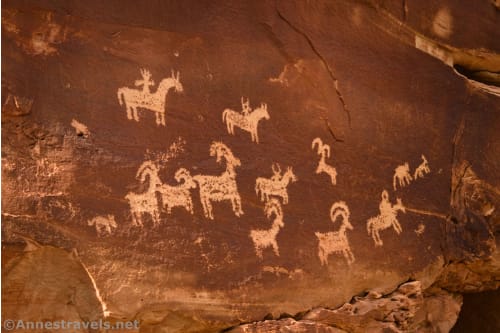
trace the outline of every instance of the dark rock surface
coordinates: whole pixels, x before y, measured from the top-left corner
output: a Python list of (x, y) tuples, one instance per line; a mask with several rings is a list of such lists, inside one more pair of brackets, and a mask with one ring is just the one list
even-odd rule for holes
[[(143, 1), (25, 1), (2, 2), (2, 240), (5, 260), (2, 269), (4, 318), (25, 316), (47, 320), (61, 315), (141, 321), (141, 332), (173, 332), (233, 330), (243, 332), (317, 332), (398, 331), (447, 332), (453, 326), (461, 305), (461, 293), (497, 290), (500, 279), (500, 255), (497, 249), (500, 215), (500, 104), (499, 9), (490, 1), (466, 4), (457, 0), (429, 5), (416, 1), (276, 1)], [(58, 293), (75, 287), (85, 300), (66, 312), (39, 313), (26, 305), (33, 301), (28, 291), (55, 294), (44, 305), (66, 302)], [(15, 300), (15, 286), (30, 286), (52, 275), (42, 289), (27, 288), (24, 303)], [(228, 124), (247, 112), (262, 112), (263, 119), (237, 122), (232, 133)], [(239, 127), (256, 125), (256, 137)], [(37, 242), (24, 253), (20, 243)], [(408, 297), (408, 285), (419, 289)], [(243, 109), (247, 97), (251, 111)], [(172, 88), (165, 94), (164, 87), (172, 82)], [(361, 313), (346, 313), (357, 307)]]

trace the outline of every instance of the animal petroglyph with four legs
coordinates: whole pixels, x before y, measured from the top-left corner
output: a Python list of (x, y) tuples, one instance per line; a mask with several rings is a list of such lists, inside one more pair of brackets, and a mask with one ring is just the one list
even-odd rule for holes
[(143, 226), (142, 216), (145, 214), (149, 214), (152, 218), (154, 226), (159, 224), (159, 209), (156, 194), (157, 188), (161, 185), (161, 181), (158, 175), (158, 168), (152, 161), (145, 161), (140, 167), (137, 172), (136, 177), (138, 179), (144, 184), (147, 176), (149, 179), (149, 184), (147, 190), (143, 193), (139, 193), (129, 192), (125, 197), (128, 201), (130, 206), (130, 210), (132, 218), (132, 222), (134, 226)]
[(120, 105), (125, 105), (128, 119), (132, 120), (139, 121), (137, 109), (140, 108), (155, 112), (156, 124), (165, 126), (165, 113), (166, 97), (170, 89), (174, 88), (177, 93), (183, 92), (183, 87), (180, 81), (180, 75), (178, 71), (175, 75), (173, 71), (171, 77), (163, 79), (159, 84), (156, 92), (152, 93), (150, 91), (150, 86), (154, 86), (154, 82), (151, 79), (151, 73), (147, 70), (141, 69), (142, 80), (137, 80), (135, 83), (136, 86), (143, 86), (142, 90), (123, 87), (118, 89), (117, 94)]
[(114, 215), (109, 214), (106, 216), (97, 216), (92, 219), (88, 221), (88, 225), (91, 226), (95, 225), (95, 226), (98, 236), (102, 236), (105, 232), (109, 235), (111, 235), (113, 230), (117, 228), (117, 226)]
[(225, 109), (222, 114), (222, 121), (226, 124), (228, 133), (234, 135), (234, 125), (245, 131), (250, 132), (252, 141), (253, 142), (259, 143), (258, 130), (258, 124), (261, 119), (270, 119), (270, 117), (267, 108), (267, 104), (263, 103), (259, 107), (252, 111), (249, 100), (245, 102), (242, 97), (241, 101), (242, 105), (242, 113), (229, 109)]
[(192, 178), (199, 185), (200, 197), (205, 217), (214, 220), (212, 203), (213, 201), (218, 202), (227, 200), (231, 202), (233, 211), (238, 217), (244, 214), (241, 205), (241, 199), (237, 188), (235, 168), (241, 165), (241, 161), (234, 156), (229, 148), (223, 142), (212, 142), (210, 149), (210, 156), (215, 156), (218, 163), (221, 163), (223, 157), (226, 164), (226, 169), (220, 176), (204, 175), (197, 175)]
[(277, 257), (279, 254), (279, 247), (276, 238), (280, 228), (284, 228), (283, 214), (280, 202), (276, 198), (272, 198), (267, 202), (266, 202), (264, 210), (265, 214), (268, 219), (274, 214), (275, 217), (272, 225), (270, 229), (264, 230), (250, 230), (250, 238), (252, 239), (257, 256), (261, 259), (263, 258), (263, 250), (268, 247), (272, 247), (273, 250)]
[(395, 170), (393, 177), (393, 187), (395, 191), (397, 188), (398, 183), (400, 187), (404, 187), (407, 185), (409, 185), (412, 180), (412, 177), (410, 173), (410, 170), (408, 162), (407, 162), (402, 165), (398, 166)]
[(382, 246), (383, 242), (380, 237), (379, 232), (386, 229), (390, 228), (392, 226), (398, 235), (402, 232), (402, 228), (397, 219), (397, 212), (399, 211), (406, 212), (405, 207), (404, 207), (400, 198), (397, 198), (397, 202), (394, 206), (390, 204), (388, 192), (384, 190), (381, 196), (382, 199), (379, 205), (380, 214), (378, 216), (370, 218), (367, 222), (367, 230), (369, 235), (371, 235), (375, 243), (375, 246)]
[(326, 163), (326, 157), (330, 157), (331, 150), (329, 144), (323, 144), (322, 140), (318, 137), (312, 141), (312, 147), (313, 151), (317, 147), (317, 152), (321, 157), (316, 170), (316, 174), (319, 174), (323, 172), (330, 176), (330, 178), (332, 185), (336, 185), (336, 181), (337, 173), (336, 168)]
[(431, 173), (430, 172), (430, 170), (428, 162), (425, 156), (423, 154), (421, 155), (422, 161), (422, 162), (416, 169), (413, 177), (415, 180), (419, 178), (423, 178), (425, 174)]
[(328, 265), (328, 256), (333, 253), (342, 253), (349, 266), (356, 260), (351, 250), (347, 236), (347, 229), (353, 230), (353, 227), (349, 221), (350, 213), (349, 209), (345, 202), (341, 201), (333, 204), (330, 210), (330, 216), (332, 223), (335, 223), (338, 217), (341, 216), (341, 225), (338, 231), (322, 233), (320, 232), (314, 232), (319, 241), (318, 248), (318, 255), (322, 265)]
[(287, 187), (289, 183), (297, 181), (297, 178), (293, 172), (292, 168), (288, 167), (285, 173), (281, 176), (281, 169), (278, 163), (274, 163), (272, 166), (273, 175), (270, 179), (261, 177), (257, 177), (255, 188), (256, 194), (260, 196), (261, 201), (268, 201), (270, 196), (277, 196), (283, 198), (283, 204), (288, 204), (288, 196)]
[(173, 207), (184, 207), (189, 213), (193, 214), (193, 204), (191, 196), (190, 189), (196, 188), (196, 184), (193, 180), (191, 175), (189, 171), (184, 168), (180, 168), (174, 175), (175, 180), (179, 183), (179, 185), (173, 186), (166, 184), (162, 184), (158, 186), (157, 190), (161, 195), (163, 205), (166, 209), (167, 214), (170, 214)]

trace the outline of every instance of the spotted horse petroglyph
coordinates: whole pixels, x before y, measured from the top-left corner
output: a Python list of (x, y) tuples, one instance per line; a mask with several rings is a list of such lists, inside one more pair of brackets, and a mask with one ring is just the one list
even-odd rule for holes
[(379, 232), (388, 228), (393, 227), (398, 235), (402, 232), (402, 228), (397, 219), (397, 212), (401, 211), (406, 214), (406, 210), (402, 203), (401, 199), (397, 197), (397, 202), (394, 206), (390, 204), (388, 192), (384, 190), (381, 195), (382, 199), (379, 205), (380, 214), (375, 217), (370, 218), (367, 222), (367, 230), (369, 235), (371, 235), (375, 243), (375, 246), (382, 246), (383, 242), (380, 237)]
[(319, 241), (318, 248), (318, 255), (322, 265), (328, 265), (328, 255), (335, 253), (342, 253), (349, 266), (356, 260), (351, 250), (347, 236), (347, 229), (353, 230), (353, 227), (349, 221), (350, 213), (349, 209), (345, 202), (341, 201), (333, 204), (330, 210), (330, 216), (332, 223), (335, 223), (338, 217), (341, 216), (341, 225), (338, 231), (322, 233), (320, 232), (314, 232)]
[(250, 132), (252, 141), (253, 142), (259, 143), (258, 130), (258, 124), (261, 119), (269, 120), (270, 118), (267, 108), (267, 104), (261, 102), (261, 106), (252, 111), (249, 100), (244, 101), (243, 96), (241, 99), (242, 109), (241, 113), (230, 109), (225, 109), (222, 114), (222, 119), (226, 124), (228, 133), (234, 135), (234, 125), (245, 131)]
[(143, 90), (137, 89), (133, 89), (126, 87), (119, 88), (117, 94), (120, 105), (125, 105), (128, 120), (132, 120), (139, 121), (137, 109), (140, 108), (155, 112), (156, 124), (165, 126), (165, 113), (166, 97), (170, 89), (173, 88), (179, 93), (183, 92), (183, 87), (180, 81), (180, 75), (178, 71), (175, 75), (173, 71), (171, 77), (163, 79), (159, 84), (156, 92), (152, 93), (150, 91), (150, 86), (154, 86), (154, 82), (151, 78), (151, 73), (145, 69), (141, 69), (142, 80), (137, 80), (135, 83), (136, 86), (143, 86)]
[(200, 193), (200, 199), (202, 204), (205, 217), (214, 220), (212, 202), (229, 201), (231, 202), (234, 214), (239, 217), (244, 214), (241, 205), (241, 198), (238, 191), (236, 180), (236, 175), (235, 168), (240, 166), (241, 164), (240, 160), (235, 157), (227, 146), (221, 142), (213, 142), (210, 147), (210, 156), (215, 156), (218, 163), (221, 163), (223, 157), (226, 164), (226, 169), (220, 176), (206, 175), (199, 175), (193, 176), (193, 180), (198, 184)]
[(329, 175), (332, 185), (336, 185), (336, 181), (337, 173), (336, 168), (326, 163), (326, 157), (330, 158), (330, 152), (331, 152), (329, 144), (323, 144), (322, 140), (318, 137), (312, 141), (312, 149), (314, 150), (317, 145), (317, 152), (321, 157), (316, 170), (316, 174), (325, 173)]
[(263, 250), (268, 247), (272, 247), (273, 250), (276, 256), (279, 256), (279, 247), (277, 243), (276, 237), (280, 229), (284, 227), (283, 214), (281, 205), (278, 199), (272, 197), (265, 205), (264, 211), (267, 218), (269, 218), (274, 214), (275, 217), (272, 225), (270, 229), (264, 230), (250, 230), (250, 238), (252, 239), (257, 256), (261, 259), (263, 258)]
[(297, 178), (293, 172), (292, 168), (288, 167), (285, 173), (281, 176), (281, 168), (278, 163), (273, 163), (272, 167), (273, 175), (271, 178), (267, 178), (259, 177), (256, 180), (255, 190), (257, 195), (261, 194), (260, 195), (261, 201), (268, 201), (271, 196), (275, 196), (283, 198), (283, 204), (287, 204), (289, 199), (287, 187), (289, 183), (297, 181)]

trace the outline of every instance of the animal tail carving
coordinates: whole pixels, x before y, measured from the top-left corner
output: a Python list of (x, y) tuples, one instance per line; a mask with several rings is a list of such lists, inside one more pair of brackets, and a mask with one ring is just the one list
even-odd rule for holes
[(123, 103), (124, 94), (121, 88), (119, 89), (118, 90), (117, 95), (120, 106), (124, 104)]
[(335, 222), (338, 216), (342, 216), (344, 223), (344, 221), (348, 221), (350, 216), (350, 212), (348, 207), (344, 201), (340, 201), (333, 204), (330, 210), (330, 215), (332, 223), (333, 222)]
[(393, 177), (393, 186), (394, 190), (396, 190), (397, 180), (397, 178), (396, 173)]
[(222, 114), (222, 119), (225, 124), (227, 119), (227, 114), (228, 114), (230, 110), (229, 109), (225, 109)]

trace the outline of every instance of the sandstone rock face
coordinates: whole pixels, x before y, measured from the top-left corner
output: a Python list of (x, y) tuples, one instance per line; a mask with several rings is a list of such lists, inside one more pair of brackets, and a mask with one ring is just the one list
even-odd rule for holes
[(462, 305), (462, 293), (497, 290), (500, 279), (500, 256), (497, 248), (500, 217), (500, 135), (498, 6), (488, 1), (466, 4), (455, 0), (431, 5), (416, 1), (293, 2), (255, 1), (102, 2), (4, 1), (2, 5), (2, 170), (3, 318), (46, 320), (62, 318), (140, 320), (140, 332), (368, 332), (447, 332), (453, 327)]

